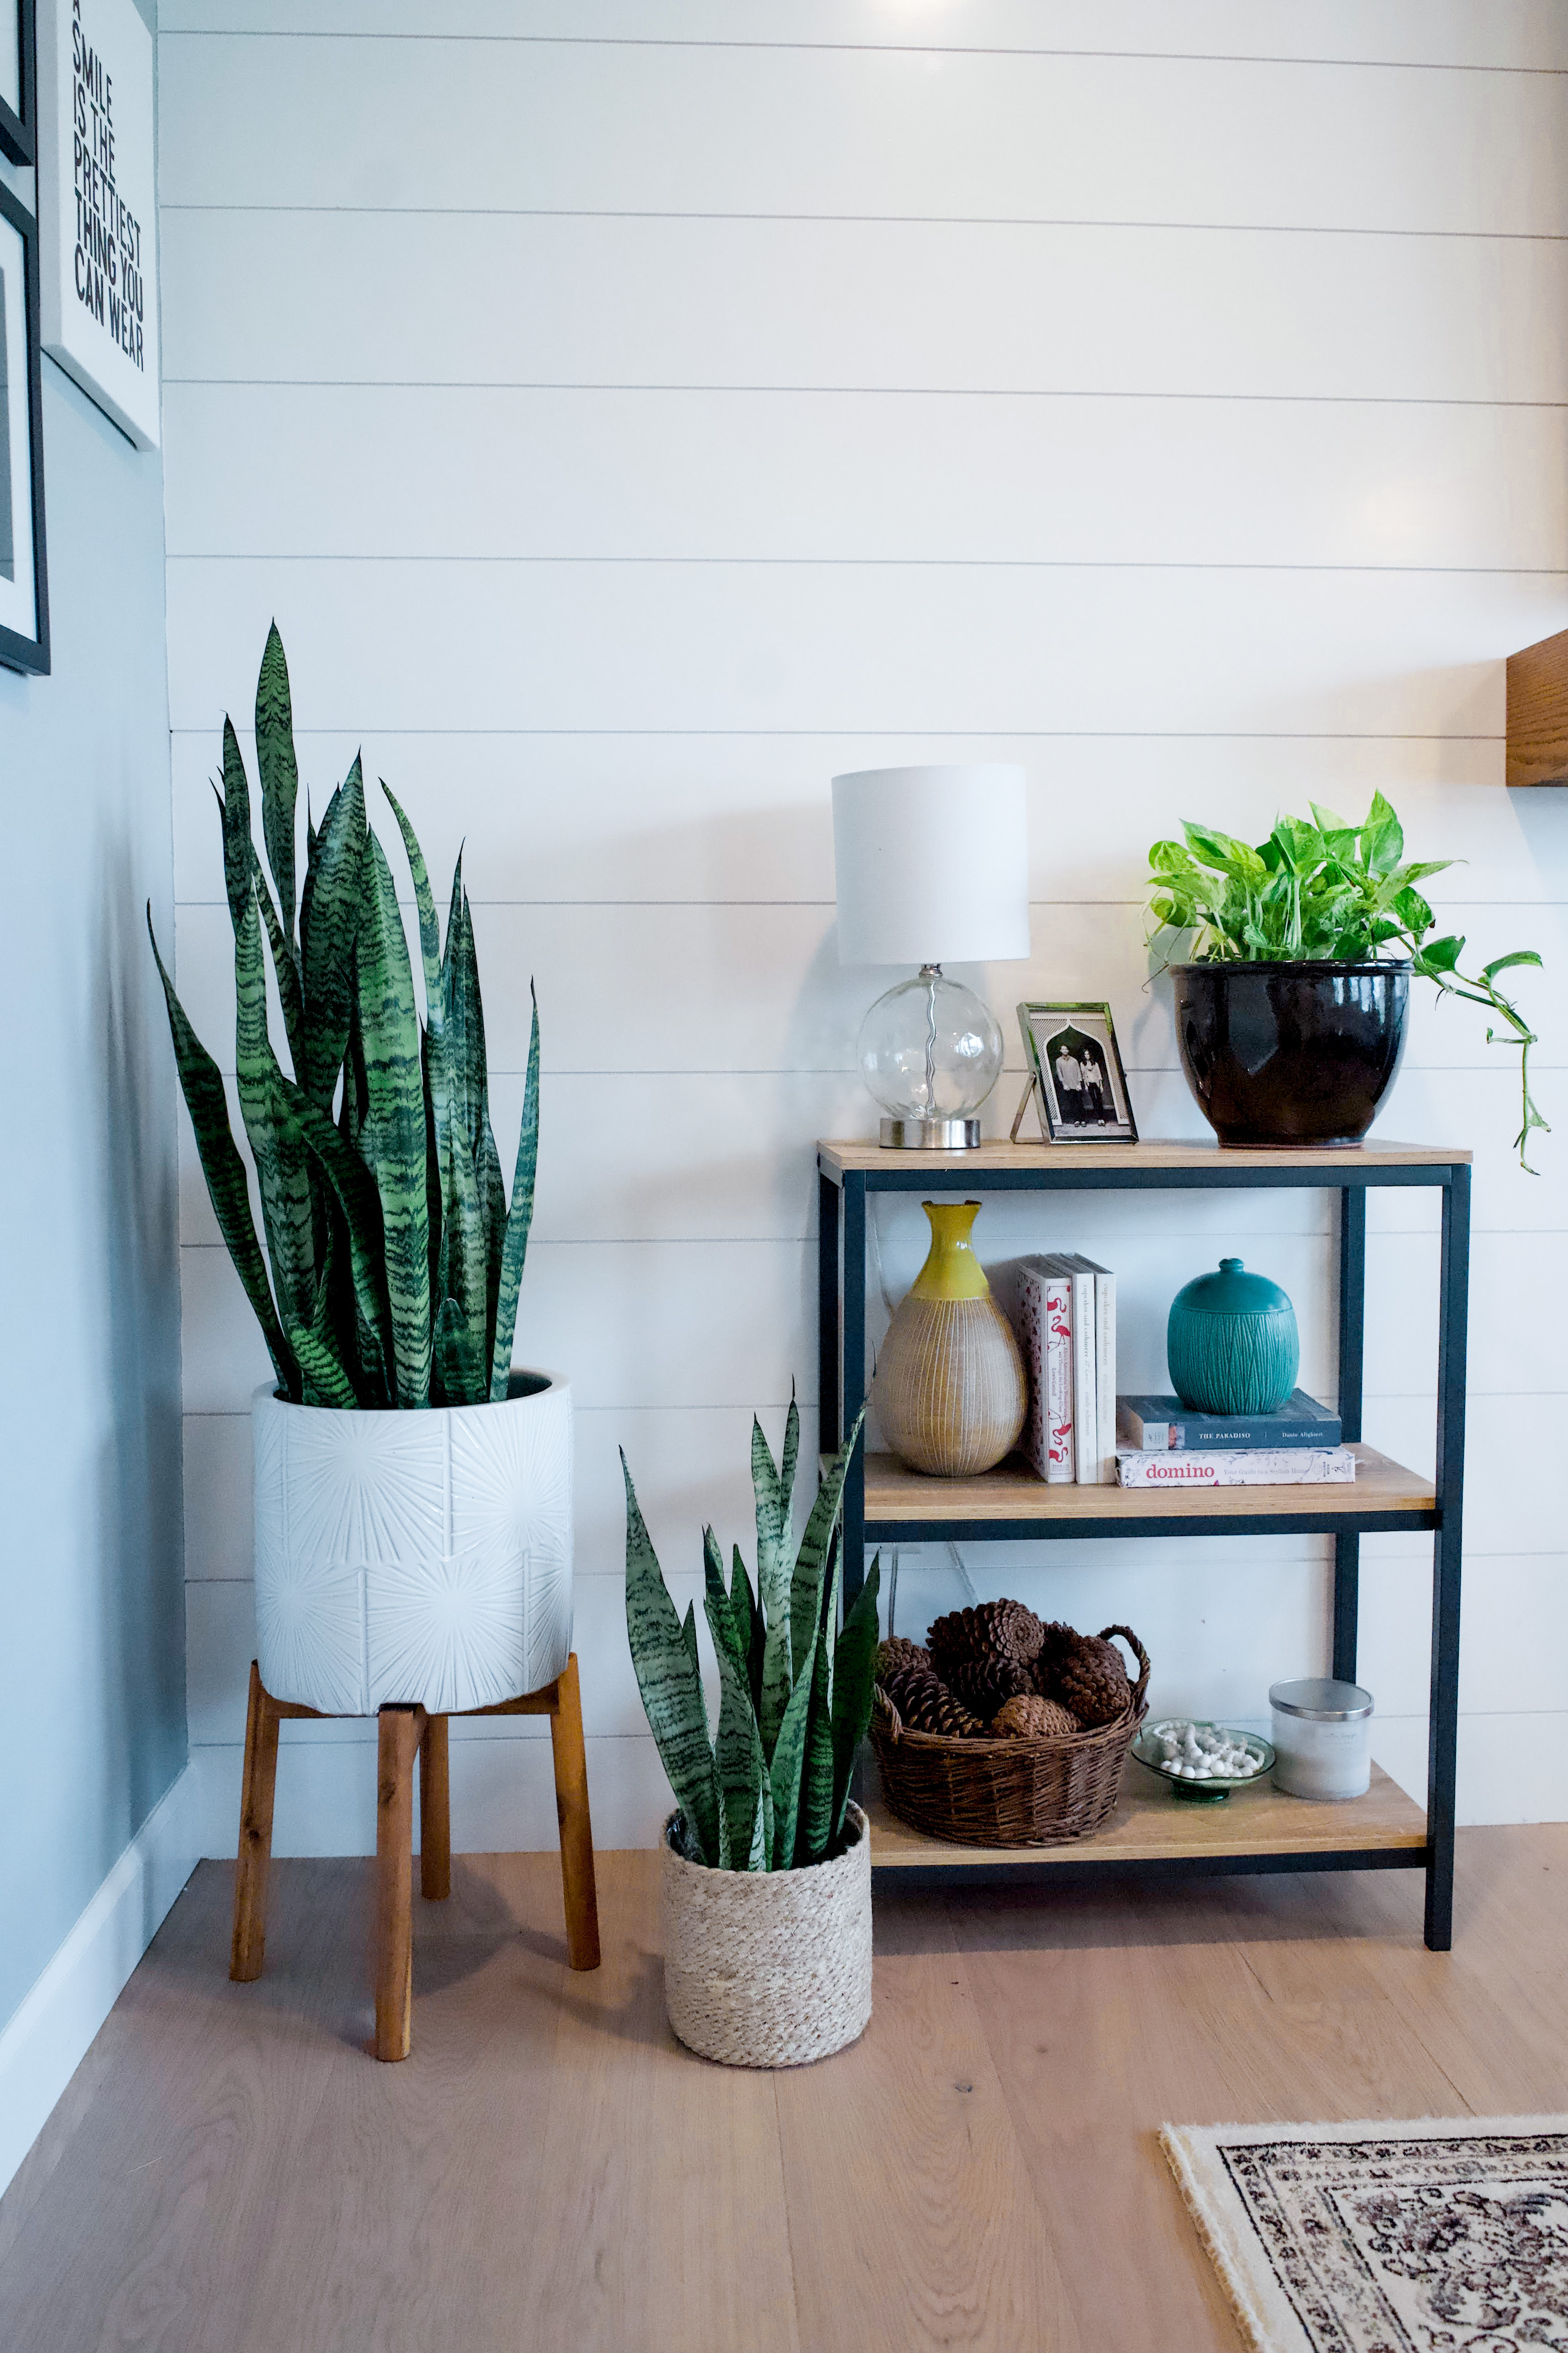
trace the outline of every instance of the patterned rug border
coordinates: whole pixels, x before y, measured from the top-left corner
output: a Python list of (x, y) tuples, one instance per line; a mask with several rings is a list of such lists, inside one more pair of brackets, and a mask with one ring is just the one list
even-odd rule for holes
[(1272, 2272), (1256, 2259), (1257, 2234), (1224, 2168), (1222, 2149), (1293, 2142), (1331, 2143), (1374, 2139), (1412, 2141), (1568, 2134), (1568, 2115), (1479, 2117), (1468, 2115), (1404, 2119), (1364, 2119), (1337, 2124), (1279, 2123), (1197, 2126), (1163, 2124), (1157, 2137), (1200, 2239), (1251, 2353), (1304, 2353), (1309, 2338), (1280, 2292)]

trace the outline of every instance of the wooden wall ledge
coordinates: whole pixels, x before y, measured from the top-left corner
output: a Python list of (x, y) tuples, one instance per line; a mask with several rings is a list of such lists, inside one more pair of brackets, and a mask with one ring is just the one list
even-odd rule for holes
[(1568, 629), (1509, 656), (1506, 666), (1506, 784), (1510, 786), (1568, 784)]

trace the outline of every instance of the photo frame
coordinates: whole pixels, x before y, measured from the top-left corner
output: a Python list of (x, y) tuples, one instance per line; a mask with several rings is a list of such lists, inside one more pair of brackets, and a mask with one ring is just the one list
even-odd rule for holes
[(26, 672), (47, 674), (50, 666), (45, 524), (37, 224), (7, 189), (0, 185), (0, 665)]
[(35, 0), (0, 0), (0, 155), (24, 168), (37, 163), (37, 107)]
[(1025, 1003), (1016, 1007), (1031, 1082), (1013, 1124), (1014, 1142), (1031, 1098), (1036, 1103), (1044, 1136), (1053, 1144), (1137, 1143), (1137, 1130), (1109, 1003), (1100, 1002)]

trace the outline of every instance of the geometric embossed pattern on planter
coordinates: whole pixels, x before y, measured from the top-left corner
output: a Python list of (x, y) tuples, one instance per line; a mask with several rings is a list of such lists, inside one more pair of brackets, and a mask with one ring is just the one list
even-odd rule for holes
[(334, 1714), (372, 1715), (385, 1702), (421, 1703), (432, 1713), (459, 1713), (537, 1689), (564, 1671), (572, 1641), (573, 1426), (570, 1384), (552, 1375), (549, 1389), (500, 1403), (414, 1412), (321, 1409), (281, 1401), (268, 1382), (254, 1397), (257, 1646), (262, 1680), (270, 1694)]

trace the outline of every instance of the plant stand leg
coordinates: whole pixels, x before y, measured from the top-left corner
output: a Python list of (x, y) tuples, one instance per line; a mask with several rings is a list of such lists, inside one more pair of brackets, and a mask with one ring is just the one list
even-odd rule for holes
[(558, 1681), (551, 1723), (569, 1966), (575, 1970), (591, 1970), (601, 1965), (595, 1867), (577, 1660), (574, 1651)]
[(428, 1716), (420, 1747), (421, 1894), (426, 1900), (444, 1900), (451, 1894), (448, 1720), (445, 1714)]
[(261, 1683), (258, 1663), (253, 1660), (250, 1668), (229, 1977), (236, 1982), (250, 1982), (261, 1978), (264, 1963), (266, 1915), (273, 1824), (279, 1715)]
[(386, 1704), (380, 1709), (378, 1722), (377, 1892), (374, 2055), (380, 2061), (400, 2061), (407, 2056), (411, 2041), (412, 1973), (412, 1835), (414, 1762), (426, 1722), (423, 1708)]

